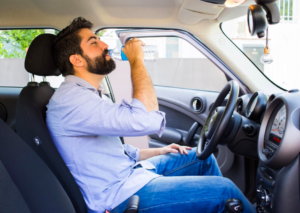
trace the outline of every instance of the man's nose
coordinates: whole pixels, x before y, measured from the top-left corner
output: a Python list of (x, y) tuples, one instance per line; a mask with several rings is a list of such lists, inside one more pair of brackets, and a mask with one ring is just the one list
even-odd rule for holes
[(100, 42), (100, 43), (102, 50), (108, 49), (108, 46), (105, 42), (101, 41)]

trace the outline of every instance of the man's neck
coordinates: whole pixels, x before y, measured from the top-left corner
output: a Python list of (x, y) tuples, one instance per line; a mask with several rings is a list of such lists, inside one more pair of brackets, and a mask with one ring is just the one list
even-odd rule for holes
[(88, 72), (83, 74), (83, 73), (74, 72), (76, 73), (74, 75), (83, 79), (89, 83), (90, 83), (97, 91), (99, 87), (101, 82), (105, 76), (106, 75), (99, 75)]

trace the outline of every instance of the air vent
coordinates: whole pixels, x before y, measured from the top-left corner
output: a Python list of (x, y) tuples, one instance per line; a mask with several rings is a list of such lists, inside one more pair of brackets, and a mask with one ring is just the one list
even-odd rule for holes
[(243, 106), (243, 100), (242, 99), (238, 99), (236, 106), (236, 111), (240, 114), (242, 114)]
[(272, 101), (277, 97), (275, 96), (277, 95), (274, 94), (270, 95), (270, 96), (267, 101), (267, 106), (269, 106)]
[(193, 98), (191, 103), (192, 107), (193, 110), (198, 113), (202, 112), (203, 108), (204, 110), (204, 105), (202, 99), (198, 98)]

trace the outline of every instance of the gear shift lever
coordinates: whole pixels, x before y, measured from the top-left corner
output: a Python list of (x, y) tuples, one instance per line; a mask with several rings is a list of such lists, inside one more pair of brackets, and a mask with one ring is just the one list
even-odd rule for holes
[(242, 201), (238, 200), (240, 199), (231, 198), (227, 200), (225, 206), (225, 212), (228, 213), (240, 213), (244, 211), (244, 207)]

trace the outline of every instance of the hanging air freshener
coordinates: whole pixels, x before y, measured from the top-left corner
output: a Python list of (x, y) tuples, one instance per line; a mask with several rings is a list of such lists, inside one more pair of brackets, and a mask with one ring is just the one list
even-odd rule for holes
[(264, 53), (261, 57), (260, 61), (262, 62), (260, 63), (267, 64), (271, 64), (273, 62), (273, 58), (270, 53), (270, 50), (268, 44), (268, 29), (267, 27), (266, 34), (266, 47), (264, 49)]

